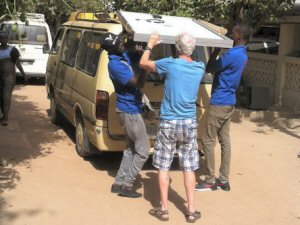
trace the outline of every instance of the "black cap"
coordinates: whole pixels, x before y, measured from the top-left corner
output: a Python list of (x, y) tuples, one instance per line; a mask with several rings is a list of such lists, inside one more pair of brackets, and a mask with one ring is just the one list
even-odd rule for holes
[(120, 35), (116, 35), (112, 33), (108, 32), (104, 34), (103, 34), (100, 41), (101, 45), (102, 48), (107, 51), (111, 51), (115, 50), (118, 46), (120, 42), (121, 38)]

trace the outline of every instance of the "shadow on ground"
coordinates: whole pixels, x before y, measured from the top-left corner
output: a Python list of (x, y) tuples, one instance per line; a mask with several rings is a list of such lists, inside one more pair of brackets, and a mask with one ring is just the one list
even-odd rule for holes
[[(8, 127), (0, 127), (0, 195), (4, 192), (15, 188), (21, 180), (22, 178), (16, 169), (17, 166), (24, 166), (29, 169), (31, 169), (31, 161), (37, 158), (46, 156), (51, 153), (51, 149), (47, 145), (54, 143), (63, 138), (63, 137), (56, 132), (57, 128), (52, 125), (47, 114), (37, 107), (35, 103), (30, 101), (27, 97), (13, 94), (9, 123)], [(1, 195), (0, 197), (0, 224), (4, 221), (12, 221), (17, 218), (22, 214), (34, 214), (39, 213), (39, 209), (25, 210), (14, 212), (8, 212), (4, 209), (8, 206), (6, 201)], [(16, 85), (16, 89), (22, 89), (23, 85)]]
[[(144, 194), (143, 195), (145, 200), (149, 201), (152, 207), (160, 207), (160, 200), (157, 169), (153, 167), (152, 162), (152, 154), (149, 158), (143, 167), (143, 171), (147, 171), (145, 176), (138, 175), (135, 183), (134, 188), (139, 190), (140, 192), (142, 187), (143, 187)], [(92, 164), (95, 169), (103, 171), (107, 171), (108, 175), (114, 178), (116, 175), (120, 165), (122, 158), (122, 153), (102, 153), (104, 154), (94, 157), (85, 159)], [(185, 205), (186, 201), (186, 196), (180, 196), (172, 186), (172, 171), (180, 171), (179, 166), (178, 157), (174, 157), (170, 173), (170, 178), (169, 201), (175, 205), (182, 213), (186, 213), (187, 210)], [(199, 181), (199, 177), (204, 174), (204, 166), (201, 166), (201, 169), (197, 170), (196, 173), (197, 181)], [(205, 159), (201, 158), (200, 165), (204, 165), (204, 160)], [(184, 185), (183, 181), (181, 185)]]
[[(149, 158), (143, 167), (143, 171), (147, 171), (146, 173), (146, 177), (143, 177), (139, 174), (133, 187), (140, 192), (143, 186), (143, 188), (145, 200), (149, 201), (153, 207), (158, 207), (160, 204), (160, 200), (158, 180), (158, 176), (156, 168), (152, 164), (152, 154)], [(86, 158), (84, 159), (88, 162), (97, 170), (106, 171), (108, 175), (114, 178), (117, 173), (123, 156), (122, 152), (103, 152), (101, 154)], [(186, 196), (180, 196), (172, 187), (172, 171), (180, 171), (178, 157), (175, 156), (172, 165), (170, 173), (171, 175), (171, 179), (169, 193), (169, 201), (173, 203), (182, 213), (186, 213), (187, 210), (185, 205), (186, 201), (185, 200)], [(68, 121), (64, 120), (61, 126), (64, 131), (71, 140), (75, 143), (75, 129)], [(196, 171), (197, 182), (201, 181), (200, 180), (200, 176), (204, 175), (204, 159), (200, 158), (200, 169)], [(48, 109), (48, 114), (50, 117), (50, 112)], [(184, 185), (183, 181), (181, 185)]]
[(282, 109), (260, 110), (251, 110), (243, 108), (237, 108), (235, 112), (232, 117), (232, 123), (242, 123), (243, 120), (248, 120), (257, 124), (257, 129), (252, 132), (263, 133), (266, 133), (259, 128), (266, 127), (266, 126), (270, 128), (271, 132), (274, 129), (278, 130), (284, 133), (293, 137), (300, 138), (300, 111), (290, 111)]

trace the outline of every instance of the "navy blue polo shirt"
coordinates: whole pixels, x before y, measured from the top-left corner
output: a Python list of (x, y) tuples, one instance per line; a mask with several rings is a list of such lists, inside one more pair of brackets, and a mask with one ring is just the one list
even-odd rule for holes
[(128, 113), (137, 114), (142, 112), (141, 105), (142, 105), (141, 100), (142, 95), (140, 89), (138, 88), (128, 86), (128, 83), (134, 75), (131, 63), (126, 53), (122, 56), (116, 55), (109, 55), (109, 63), (108, 65), (109, 75), (114, 85), (117, 98), (117, 108), (121, 111)]
[(235, 46), (227, 51), (223, 56), (218, 59), (213, 67), (216, 69), (216, 73), (214, 77), (210, 105), (228, 106), (232, 106), (236, 104), (236, 96), (235, 94), (240, 82), (242, 74), (246, 66), (248, 59), (246, 48), (246, 46)]

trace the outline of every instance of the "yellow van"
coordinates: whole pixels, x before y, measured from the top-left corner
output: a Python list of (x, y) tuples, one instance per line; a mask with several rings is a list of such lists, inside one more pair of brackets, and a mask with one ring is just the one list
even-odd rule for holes
[[(46, 84), (48, 96), (50, 100), (51, 120), (54, 124), (60, 124), (62, 117), (66, 118), (76, 129), (76, 151), (82, 157), (88, 157), (100, 151), (122, 151), (126, 146), (124, 131), (119, 124), (116, 112), (116, 97), (113, 85), (109, 77), (107, 65), (108, 65), (108, 57), (107, 52), (101, 49), (100, 38), (103, 33), (108, 32), (119, 34), (123, 31), (124, 24), (114, 15), (103, 14), (99, 15), (83, 13), (71, 14), (70, 20), (62, 25), (58, 31), (49, 54), (47, 69)], [(153, 74), (150, 74), (143, 90), (152, 103), (153, 108), (157, 111), (157, 115), (155, 119), (151, 121), (145, 121), (151, 144), (153, 146), (159, 121), (159, 112), (161, 103), (163, 96), (163, 81)], [(209, 102), (212, 79), (208, 73), (202, 83), (197, 104), (198, 108), (199, 128), (199, 137), (201, 137), (201, 130), (204, 124), (203, 119)], [(163, 44), (153, 52), (154, 59), (158, 59), (172, 55), (172, 44)], [(208, 48), (202, 47), (197, 47), (194, 54), (194, 60), (208, 61)]]

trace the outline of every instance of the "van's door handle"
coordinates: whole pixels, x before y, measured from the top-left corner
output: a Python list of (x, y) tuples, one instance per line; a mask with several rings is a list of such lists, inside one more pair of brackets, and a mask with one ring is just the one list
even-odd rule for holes
[(54, 62), (55, 67), (56, 66), (56, 62)]

